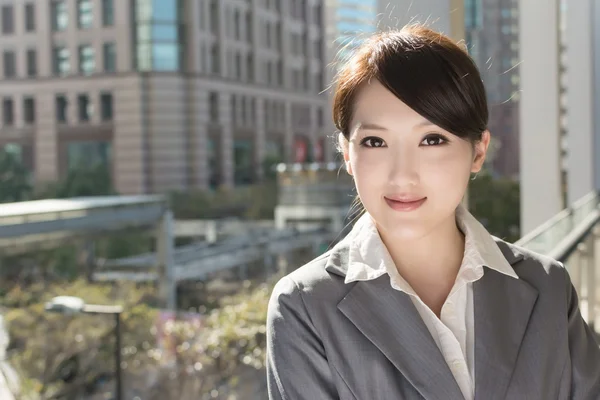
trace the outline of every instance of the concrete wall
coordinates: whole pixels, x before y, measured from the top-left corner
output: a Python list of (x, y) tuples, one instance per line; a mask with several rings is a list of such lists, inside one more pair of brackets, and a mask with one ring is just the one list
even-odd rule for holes
[(522, 91), (520, 106), (520, 140), (521, 226), (521, 233), (524, 235), (553, 216), (562, 209), (562, 192), (560, 175), (559, 122), (559, 47), (558, 4), (557, 0), (519, 0), (520, 19), (519, 23), (521, 87)]

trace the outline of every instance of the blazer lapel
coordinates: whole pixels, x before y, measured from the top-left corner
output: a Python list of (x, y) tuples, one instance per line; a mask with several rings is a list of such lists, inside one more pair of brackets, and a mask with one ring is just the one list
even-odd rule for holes
[(408, 295), (392, 288), (389, 281), (389, 276), (385, 275), (374, 280), (365, 282), (357, 282), (338, 305), (338, 309), (374, 344), (420, 393), (426, 399), (432, 400), (443, 399), (463, 399), (461, 391), (443, 357)]
[[(473, 289), (475, 333), (475, 400), (483, 399), (487, 400), (504, 399), (517, 358), (519, 349), (538, 295), (537, 290), (523, 280), (510, 277), (491, 269), (487, 268), (482, 278), (474, 283)], [(502, 249), (509, 262), (517, 260), (511, 260), (509, 254)]]

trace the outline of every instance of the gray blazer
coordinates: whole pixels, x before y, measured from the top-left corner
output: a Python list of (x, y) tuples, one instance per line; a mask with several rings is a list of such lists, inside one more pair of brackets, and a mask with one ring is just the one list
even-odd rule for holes
[[(348, 243), (342, 241), (329, 252), (281, 279), (274, 288), (269, 305), (267, 327), (267, 373), (269, 400), (390, 400), (411, 399), (446, 400), (463, 399), (462, 393), (437, 346), (408, 296), (392, 288), (387, 274), (374, 280), (344, 284), (348, 255)], [(577, 296), (566, 270), (556, 261), (498, 240), (497, 244), (520, 278), (516, 280), (486, 267), (484, 277), (474, 283), (475, 343), (475, 400), (499, 400), (600, 399), (600, 350), (592, 332), (581, 317)]]

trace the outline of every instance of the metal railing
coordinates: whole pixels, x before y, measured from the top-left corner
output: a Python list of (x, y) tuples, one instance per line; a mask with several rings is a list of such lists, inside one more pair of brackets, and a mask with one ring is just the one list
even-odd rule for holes
[(591, 192), (532, 231), (514, 244), (548, 256), (559, 261), (565, 265), (580, 299), (581, 313), (590, 326), (594, 328), (598, 312), (597, 289), (599, 282), (598, 266), (600, 259), (595, 256), (600, 254), (600, 248), (596, 248), (600, 243), (600, 215), (599, 204), (600, 198), (598, 192)]

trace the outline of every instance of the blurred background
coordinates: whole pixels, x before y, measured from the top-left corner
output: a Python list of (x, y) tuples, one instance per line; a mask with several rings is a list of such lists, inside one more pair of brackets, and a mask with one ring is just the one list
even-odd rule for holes
[(600, 4), (591, 0), (0, 0), (0, 375), (0, 399), (266, 399), (265, 358), (265, 321), (268, 297), (278, 278), (328, 250), (351, 228), (355, 192), (336, 152), (331, 114), (331, 83), (340, 65), (369, 33), (399, 27), (411, 21), (425, 22), (464, 44), (479, 66), (488, 93), (493, 141), (484, 171), (470, 185), (467, 205), (492, 234), (566, 262), (581, 297), (584, 316), (592, 326), (597, 312), (598, 208), (600, 129)]

